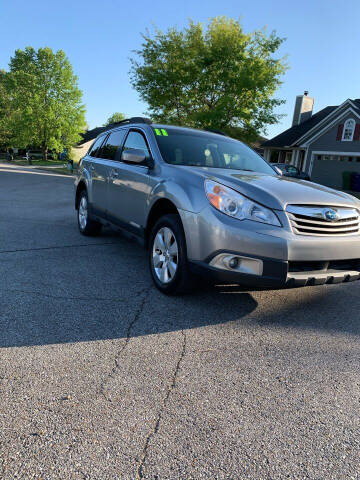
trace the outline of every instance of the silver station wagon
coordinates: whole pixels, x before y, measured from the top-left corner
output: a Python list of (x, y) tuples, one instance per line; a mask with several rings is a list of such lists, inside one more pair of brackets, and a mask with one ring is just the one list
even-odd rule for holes
[(174, 294), (191, 288), (192, 280), (202, 275), (216, 282), (272, 287), (313, 285), (353, 281), (360, 278), (360, 201), (351, 195), (306, 181), (283, 176), (253, 151), (242, 143), (219, 133), (165, 125), (152, 124), (148, 119), (137, 117), (118, 123), (99, 135), (80, 164), (75, 184), (75, 204), (80, 232), (84, 235), (99, 234), (103, 225), (119, 227), (141, 240), (148, 250), (150, 271), (155, 284), (163, 293)]

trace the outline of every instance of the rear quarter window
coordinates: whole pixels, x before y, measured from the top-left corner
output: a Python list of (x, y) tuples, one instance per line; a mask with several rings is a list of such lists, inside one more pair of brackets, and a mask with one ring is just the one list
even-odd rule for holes
[(124, 130), (119, 130), (115, 131), (110, 134), (101, 150), (101, 158), (112, 160), (115, 160), (119, 151), (120, 147), (121, 147), (125, 136), (126, 130), (122, 129)]
[(89, 156), (94, 157), (99, 157), (101, 146), (104, 140), (105, 136), (103, 135), (95, 140), (88, 153)]

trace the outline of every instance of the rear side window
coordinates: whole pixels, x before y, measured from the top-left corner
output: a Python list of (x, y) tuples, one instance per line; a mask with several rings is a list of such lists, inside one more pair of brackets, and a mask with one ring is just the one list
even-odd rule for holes
[(91, 148), (89, 152), (89, 155), (92, 157), (99, 157), (99, 153), (101, 148), (102, 143), (104, 139), (104, 135), (96, 139)]
[(147, 157), (151, 156), (150, 155), (144, 136), (139, 132), (135, 131), (130, 131), (126, 139), (124, 146), (124, 150), (139, 149), (144, 151)]
[(116, 155), (123, 142), (125, 135), (126, 131), (124, 130), (119, 130), (110, 134), (105, 144), (102, 149), (101, 154), (101, 158), (112, 160), (116, 159)]

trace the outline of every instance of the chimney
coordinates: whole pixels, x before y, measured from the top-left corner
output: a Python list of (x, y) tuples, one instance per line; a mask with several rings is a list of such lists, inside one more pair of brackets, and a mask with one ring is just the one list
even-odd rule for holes
[(304, 94), (296, 97), (292, 126), (297, 125), (311, 118), (313, 109), (314, 102), (313, 98), (308, 96), (308, 91), (304, 91)]

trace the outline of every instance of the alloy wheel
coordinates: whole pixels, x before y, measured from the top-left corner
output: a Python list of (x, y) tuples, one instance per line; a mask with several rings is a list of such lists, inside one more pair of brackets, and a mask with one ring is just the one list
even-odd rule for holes
[(166, 284), (172, 281), (176, 273), (178, 266), (178, 245), (174, 234), (170, 228), (166, 227), (161, 227), (157, 233), (154, 240), (152, 256), (154, 270), (157, 277), (162, 283)]
[(87, 200), (84, 194), (81, 198), (79, 206), (78, 214), (79, 218), (79, 223), (82, 230), (86, 229), (88, 215), (88, 211)]

